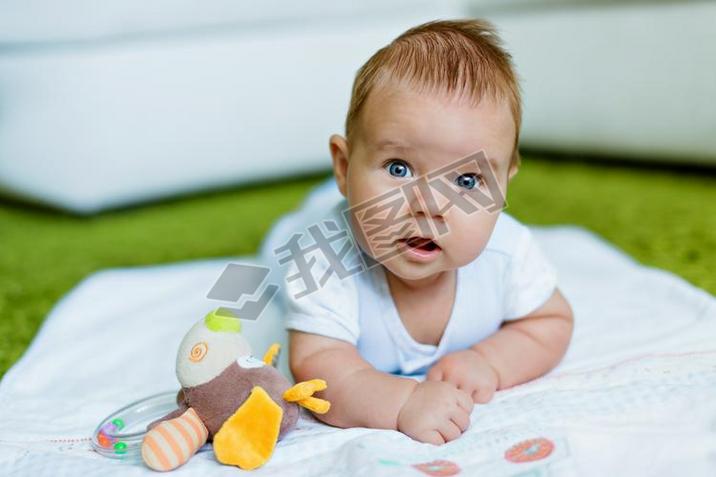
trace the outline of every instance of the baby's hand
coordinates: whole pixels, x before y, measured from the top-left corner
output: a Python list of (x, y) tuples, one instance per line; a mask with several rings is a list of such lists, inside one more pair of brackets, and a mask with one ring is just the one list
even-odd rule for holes
[(479, 353), (472, 349), (468, 349), (450, 353), (444, 356), (430, 368), (426, 376), (426, 381), (439, 381), (451, 383), (472, 397), (474, 403), (488, 403), (492, 398), (499, 385), (499, 378), (497, 373), (490, 363)]
[(429, 381), (425, 381), (418, 384), (399, 412), (397, 420), (398, 430), (418, 441), (439, 445), (457, 438), (470, 426), (470, 414), (474, 405), (469, 395), (448, 383)]

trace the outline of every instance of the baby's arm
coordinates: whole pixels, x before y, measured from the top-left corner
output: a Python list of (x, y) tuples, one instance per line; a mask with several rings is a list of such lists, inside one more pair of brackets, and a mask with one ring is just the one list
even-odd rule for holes
[(489, 337), (475, 344), (468, 349), (448, 354), (439, 360), (427, 373), (426, 380), (448, 382), (471, 395), (476, 403), (485, 403), (490, 401), (495, 391), (526, 382), (541, 376), (558, 364), (567, 349), (573, 331), (573, 316), (571, 308), (560, 292), (556, 288), (550, 299), (538, 309), (519, 319), (505, 322), (499, 330)]
[(470, 414), (473, 404), (468, 394), (457, 389), (450, 383), (426, 381), (419, 383), (415, 380), (378, 371), (361, 358), (355, 346), (344, 341), (290, 330), (290, 367), (295, 379), (301, 381), (319, 377), (327, 382), (327, 388), (318, 396), (331, 402), (329, 413), (316, 415), (317, 419), (338, 427), (363, 427), (398, 430), (419, 441), (439, 445), (457, 438), (470, 426)]
[(545, 304), (523, 318), (506, 322), (496, 333), (470, 347), (484, 357), (497, 373), (499, 385), (498, 390), (526, 382), (541, 376), (556, 366), (567, 350), (573, 332), (573, 314), (570, 306), (559, 290), (555, 289), (554, 293)]
[(360, 356), (355, 346), (345, 341), (308, 333), (290, 331), (289, 360), (291, 372), (297, 382), (317, 378), (325, 379), (328, 388), (315, 396), (331, 401), (331, 408), (326, 414), (314, 416), (328, 424), (343, 428), (352, 427), (363, 427), (398, 430), (397, 419), (400, 410), (418, 384), (415, 380), (383, 373), (374, 368)]

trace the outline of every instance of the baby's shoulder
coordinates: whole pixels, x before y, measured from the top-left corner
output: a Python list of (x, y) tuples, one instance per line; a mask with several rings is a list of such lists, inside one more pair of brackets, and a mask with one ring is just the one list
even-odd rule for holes
[(499, 254), (511, 257), (515, 255), (530, 237), (530, 232), (527, 226), (523, 224), (513, 217), (505, 212), (501, 212), (498, 218), (493, 231), (482, 253), (495, 254)]

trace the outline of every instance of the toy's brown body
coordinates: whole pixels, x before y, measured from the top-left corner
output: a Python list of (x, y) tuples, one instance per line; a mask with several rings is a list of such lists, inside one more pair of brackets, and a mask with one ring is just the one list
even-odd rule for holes
[(182, 386), (177, 398), (178, 409), (149, 425), (141, 449), (143, 461), (152, 469), (162, 471), (172, 470), (186, 463), (197, 450), (207, 442), (213, 442), (214, 454), (219, 462), (251, 470), (262, 465), (269, 459), (278, 440), (295, 427), (299, 414), (299, 405), (318, 413), (326, 413), (331, 403), (312, 396), (316, 392), (326, 388), (325, 380), (315, 379), (292, 385), (275, 367), (280, 347), (274, 343), (261, 360), (253, 358), (249, 344), (240, 333), (240, 320), (212, 312), (190, 329), (180, 344), (177, 356), (177, 378)]
[(235, 413), (246, 400), (254, 386), (261, 386), (277, 404), (283, 408), (283, 414), (279, 434), (279, 440), (283, 437), (287, 431), (294, 427), (298, 419), (299, 412), (298, 405), (294, 402), (288, 402), (283, 399), (284, 392), (291, 388), (290, 382), (275, 368), (271, 366), (266, 366), (259, 368), (242, 368), (235, 361), (225, 369), (220, 375), (208, 382), (194, 387), (183, 388), (177, 397), (179, 409), (155, 422), (150, 425), (150, 429), (162, 421), (180, 416), (189, 408), (193, 408), (201, 419), (208, 431), (210, 442), (229, 417)]

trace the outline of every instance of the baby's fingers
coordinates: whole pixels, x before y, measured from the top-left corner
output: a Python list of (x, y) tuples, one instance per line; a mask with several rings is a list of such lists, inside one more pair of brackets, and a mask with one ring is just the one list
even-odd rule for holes
[(489, 388), (481, 387), (483, 388), (478, 388), (473, 391), (472, 396), (473, 401), (477, 403), (484, 404), (489, 402), (492, 398), (495, 392)]
[(438, 430), (440, 434), (443, 438), (445, 442), (448, 442), (457, 439), (462, 434), (462, 430), (458, 426), (458, 425), (451, 420), (447, 420), (441, 425)]
[(426, 431), (415, 437), (419, 440), (419, 441), (436, 445), (441, 445), (445, 443), (445, 440), (440, 433), (436, 430), (429, 430), (431, 431)]
[(463, 391), (458, 389), (456, 395), (457, 393), (457, 402), (460, 407), (469, 415), (470, 415), (474, 407), (474, 403), (472, 397), (467, 393)]
[(458, 389), (464, 392), (469, 396), (473, 396), (474, 394), (473, 393), (479, 388), (472, 383), (468, 382), (462, 382), (456, 386)]
[(458, 427), (463, 433), (469, 428), (470, 424), (470, 418), (468, 413), (462, 412), (462, 410), (457, 410), (451, 414), (451, 419)]

